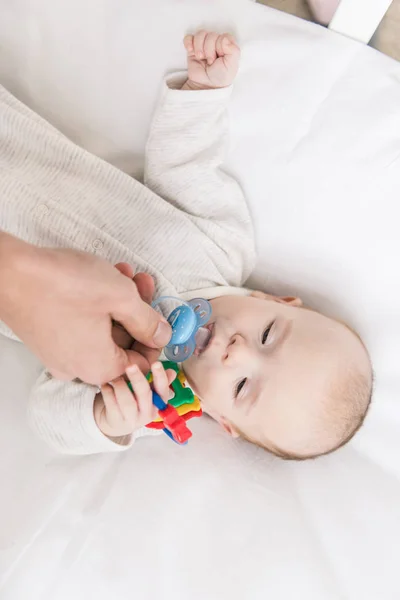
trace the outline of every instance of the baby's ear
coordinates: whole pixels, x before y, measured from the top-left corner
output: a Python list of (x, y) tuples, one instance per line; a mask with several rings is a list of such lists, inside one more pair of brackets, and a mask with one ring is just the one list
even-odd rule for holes
[(249, 295), (253, 297), (275, 302), (285, 304), (296, 307), (300, 307), (304, 304), (300, 298), (296, 297), (285, 296), (285, 297), (276, 296), (265, 293), (261, 291), (254, 291)]
[(224, 417), (219, 414), (215, 411), (211, 409), (208, 409), (203, 403), (203, 410), (212, 418), (219, 423), (224, 430), (230, 435), (234, 438), (240, 437), (240, 434), (230, 422)]
[(239, 432), (235, 429), (233, 425), (223, 417), (222, 417), (218, 419), (218, 420), (221, 425), (226, 432), (234, 438), (236, 438), (240, 437), (240, 436)]

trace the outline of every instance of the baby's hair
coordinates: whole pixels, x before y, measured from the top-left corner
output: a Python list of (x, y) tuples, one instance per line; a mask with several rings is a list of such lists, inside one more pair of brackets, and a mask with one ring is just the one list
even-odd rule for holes
[(336, 382), (331, 386), (331, 390), (327, 394), (328, 399), (326, 410), (325, 417), (333, 422), (335, 427), (339, 429), (338, 434), (338, 441), (325, 451), (307, 454), (298, 454), (289, 452), (276, 448), (270, 450), (275, 454), (283, 459), (301, 461), (309, 459), (314, 459), (320, 456), (328, 455), (342, 447), (350, 441), (363, 425), (371, 403), (373, 391), (373, 374), (369, 380), (364, 374), (350, 372), (339, 384)]
[[(359, 430), (363, 424), (369, 409), (372, 398), (374, 377), (372, 371), (370, 378), (358, 372), (350, 371), (339, 383), (335, 382), (327, 393), (326, 410), (322, 420), (333, 422), (338, 429), (337, 442), (330, 447), (323, 451), (312, 453), (299, 454), (282, 449), (274, 445), (260, 443), (239, 432), (242, 438), (261, 447), (274, 455), (285, 460), (302, 461), (330, 454), (347, 444)], [(325, 427), (322, 422), (321, 427), (321, 435), (323, 435)]]

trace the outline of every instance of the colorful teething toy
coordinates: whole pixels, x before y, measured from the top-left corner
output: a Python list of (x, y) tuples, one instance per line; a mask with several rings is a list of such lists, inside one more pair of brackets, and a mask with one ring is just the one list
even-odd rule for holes
[[(163, 302), (174, 302), (178, 304), (172, 311), (167, 319), (172, 329), (172, 334), (170, 342), (164, 349), (164, 354), (170, 360), (162, 363), (165, 369), (173, 369), (178, 374), (170, 387), (176, 395), (167, 404), (153, 389), (153, 404), (158, 408), (159, 418), (145, 426), (152, 429), (162, 429), (171, 439), (180, 444), (185, 444), (192, 434), (186, 424), (189, 419), (201, 416), (202, 412), (199, 399), (195, 396), (191, 389), (185, 385), (186, 379), (184, 374), (176, 363), (185, 361), (192, 355), (196, 347), (196, 336), (203, 327), (203, 335), (208, 333), (204, 327), (211, 316), (211, 305), (207, 300), (199, 298), (193, 299), (187, 303), (174, 297), (163, 296), (152, 303), (153, 308), (159, 308)], [(147, 377), (150, 384), (152, 381), (152, 375), (150, 372)], [(128, 385), (132, 392), (132, 387), (129, 382)]]
[[(202, 416), (202, 411), (199, 400), (194, 394), (190, 388), (185, 386), (186, 378), (175, 362), (166, 361), (162, 363), (164, 368), (176, 370), (177, 376), (170, 386), (176, 395), (167, 403), (153, 390), (153, 402), (159, 412), (159, 417), (145, 427), (152, 429), (159, 429), (164, 431), (171, 439), (179, 444), (185, 444), (192, 434), (186, 424), (189, 419)], [(150, 384), (152, 381), (152, 373), (146, 376)], [(129, 388), (132, 390), (132, 385), (128, 383)]]

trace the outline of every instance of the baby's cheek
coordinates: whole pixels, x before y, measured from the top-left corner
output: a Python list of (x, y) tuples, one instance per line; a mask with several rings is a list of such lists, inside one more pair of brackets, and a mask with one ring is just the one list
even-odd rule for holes
[(194, 392), (200, 399), (205, 410), (222, 415), (226, 413), (229, 407), (230, 409), (233, 401), (229, 402), (229, 387), (224, 380), (223, 373), (220, 369), (214, 369), (204, 362), (195, 358), (189, 358), (182, 366), (185, 374)]
[(213, 379), (212, 373), (209, 373), (209, 379), (204, 387), (204, 390), (202, 400), (205, 406), (209, 407), (215, 413), (228, 419), (232, 418), (233, 399), (229, 391), (229, 387), (219, 380), (216, 374)]

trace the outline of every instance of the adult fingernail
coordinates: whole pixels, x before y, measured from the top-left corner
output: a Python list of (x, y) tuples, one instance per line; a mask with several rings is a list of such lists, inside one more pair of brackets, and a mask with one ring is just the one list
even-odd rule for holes
[(153, 341), (159, 349), (160, 348), (164, 347), (169, 341), (171, 337), (171, 329), (167, 322), (163, 321), (160, 321), (155, 333)]

